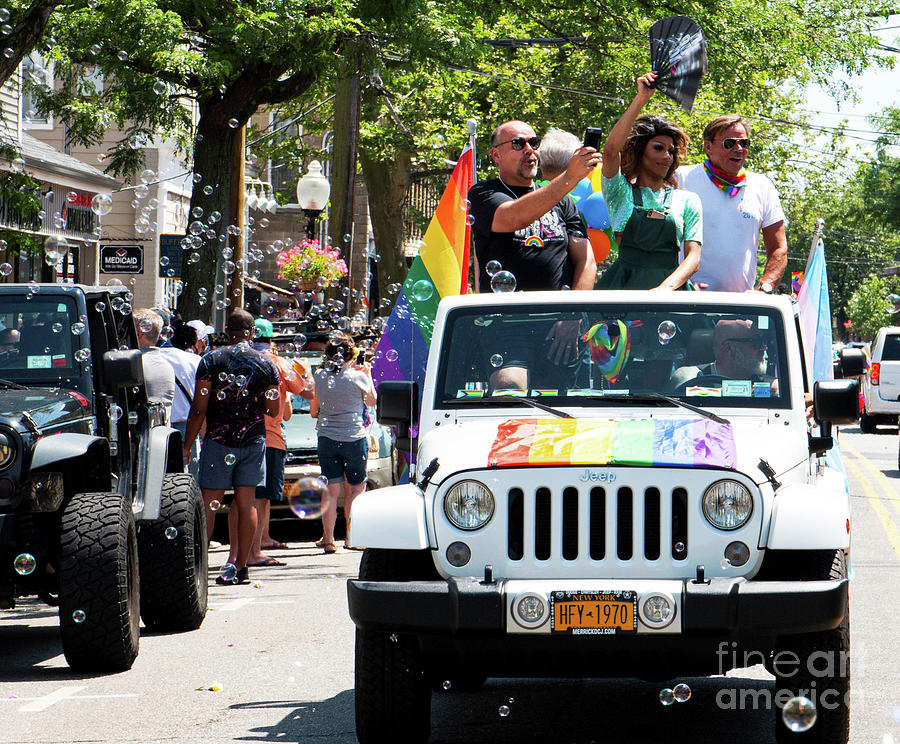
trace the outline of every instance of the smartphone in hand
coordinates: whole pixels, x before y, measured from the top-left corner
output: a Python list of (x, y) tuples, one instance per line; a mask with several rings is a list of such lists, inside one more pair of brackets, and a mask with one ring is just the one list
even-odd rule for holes
[(587, 127), (585, 131), (583, 143), (586, 146), (591, 147), (599, 151), (602, 149), (603, 132), (601, 128), (597, 127)]

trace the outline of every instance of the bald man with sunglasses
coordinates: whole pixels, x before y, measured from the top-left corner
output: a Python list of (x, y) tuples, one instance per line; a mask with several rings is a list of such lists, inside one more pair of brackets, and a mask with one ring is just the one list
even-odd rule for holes
[[(699, 195), (703, 212), (703, 248), (699, 268), (691, 279), (702, 288), (721, 291), (748, 291), (755, 289), (771, 294), (781, 280), (787, 264), (787, 245), (785, 229), (785, 217), (776, 188), (769, 178), (762, 174), (746, 171), (744, 167), (751, 145), (749, 124), (739, 115), (725, 115), (712, 120), (703, 132), (706, 160), (703, 164), (679, 167), (675, 174), (680, 186)], [(758, 250), (761, 235), (766, 253), (766, 262), (760, 281), (756, 282)]]

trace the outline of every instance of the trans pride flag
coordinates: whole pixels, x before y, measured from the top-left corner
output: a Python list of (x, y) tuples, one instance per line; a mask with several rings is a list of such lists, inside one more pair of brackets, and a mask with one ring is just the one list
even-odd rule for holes
[(422, 389), (435, 316), (440, 299), (446, 296), (467, 293), (470, 235), (467, 193), (474, 180), (474, 154), (471, 145), (467, 145), (460, 156), (425, 234), (423, 244), (411, 267), (377, 346), (373, 362), (373, 376), (376, 386), (383, 380), (416, 380)]
[(817, 381), (833, 379), (832, 351), (832, 326), (827, 273), (823, 241), (818, 237), (811, 251), (797, 298), (801, 326), (803, 330), (803, 344), (808, 376), (811, 381)]

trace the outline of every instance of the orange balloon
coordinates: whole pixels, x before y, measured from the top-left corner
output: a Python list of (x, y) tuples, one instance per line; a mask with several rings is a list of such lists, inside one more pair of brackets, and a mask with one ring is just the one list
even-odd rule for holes
[(607, 258), (610, 252), (610, 241), (608, 236), (605, 231), (591, 228), (587, 228), (587, 234), (593, 250), (595, 261), (598, 263)]

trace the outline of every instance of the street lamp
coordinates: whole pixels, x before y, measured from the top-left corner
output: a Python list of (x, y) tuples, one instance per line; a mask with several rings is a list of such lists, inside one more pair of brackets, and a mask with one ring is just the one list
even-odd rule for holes
[(309, 163), (306, 173), (297, 181), (296, 193), (299, 205), (307, 217), (306, 234), (309, 239), (313, 239), (315, 235), (315, 222), (318, 216), (324, 209), (329, 199), (331, 189), (328, 179), (322, 174), (322, 167), (319, 161), (314, 160)]

